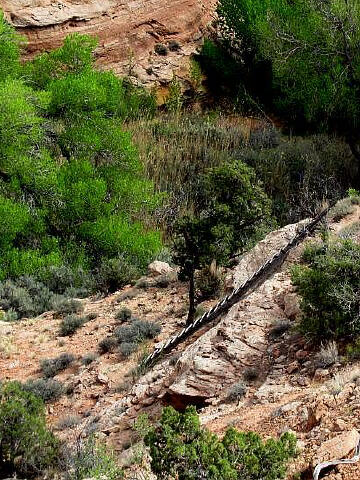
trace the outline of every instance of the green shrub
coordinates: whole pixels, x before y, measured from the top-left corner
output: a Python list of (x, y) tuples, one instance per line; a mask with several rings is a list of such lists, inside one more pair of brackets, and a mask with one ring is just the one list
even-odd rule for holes
[(125, 259), (120, 257), (121, 258), (115, 258), (108, 260), (104, 260), (99, 268), (97, 275), (97, 289), (106, 293), (113, 293), (126, 285), (139, 275), (138, 269), (134, 266), (128, 263)]
[(44, 406), (41, 400), (30, 392), (23, 390), (17, 382), (11, 382), (0, 386), (0, 474), (3, 479), (14, 473), (27, 476), (37, 476), (45, 469), (56, 464), (58, 453), (58, 442), (53, 435), (46, 427)]
[(161, 329), (160, 325), (156, 323), (145, 321), (139, 320), (135, 320), (130, 324), (132, 325), (120, 327), (115, 330), (114, 334), (117, 339), (119, 343), (140, 343), (147, 339), (153, 339), (160, 333)]
[(292, 280), (302, 298), (301, 307), (303, 314), (300, 325), (301, 330), (306, 334), (319, 339), (325, 339), (355, 338), (360, 332), (359, 310), (360, 306), (360, 289), (359, 285), (360, 265), (360, 246), (349, 240), (334, 240), (329, 243), (316, 244), (305, 249), (303, 257), (307, 264), (294, 267), (292, 271)]
[(45, 377), (52, 377), (56, 375), (60, 372), (64, 370), (75, 361), (75, 357), (73, 354), (63, 353), (58, 356), (52, 359), (45, 359), (41, 360), (40, 365), (42, 372)]
[(65, 317), (61, 322), (59, 328), (59, 335), (62, 336), (68, 336), (73, 334), (88, 321), (86, 317), (80, 317), (73, 314)]
[(125, 307), (116, 312), (115, 316), (116, 320), (120, 321), (121, 322), (125, 322), (131, 319), (132, 315), (132, 311), (128, 308)]
[(340, 238), (345, 239), (356, 239), (360, 234), (360, 222), (356, 221), (342, 228), (338, 234)]
[(227, 394), (227, 399), (232, 402), (237, 401), (244, 397), (246, 393), (247, 389), (247, 387), (241, 380), (230, 387)]
[(51, 309), (54, 296), (46, 286), (30, 277), (21, 277), (15, 281), (11, 280), (0, 282), (0, 307), (7, 311), (11, 309), (15, 311), (20, 318), (25, 317), (33, 317)]
[(12, 322), (18, 320), (19, 317), (17, 312), (13, 309), (11, 308), (5, 312), (2, 318), (3, 321), (8, 322)]
[(85, 354), (82, 359), (82, 362), (85, 366), (89, 365), (93, 362), (98, 358), (98, 355), (96, 353), (92, 352)]
[(122, 342), (119, 346), (119, 351), (125, 358), (130, 356), (130, 355), (138, 350), (139, 346), (139, 344), (138, 343), (134, 343)]
[(56, 427), (57, 430), (64, 430), (69, 428), (73, 428), (78, 425), (81, 421), (81, 417), (77, 415), (69, 415), (62, 418), (57, 422)]
[(162, 56), (166, 56), (168, 52), (168, 51), (167, 47), (163, 44), (159, 43), (157, 43), (154, 49), (157, 54)]
[(84, 297), (91, 293), (94, 289), (94, 279), (92, 275), (81, 267), (75, 268), (68, 265), (61, 265), (59, 266), (51, 266), (40, 273), (41, 281), (53, 292), (59, 294), (65, 294), (65, 296), (70, 296), (69, 291), (70, 289), (74, 290), (77, 295), (73, 295), (71, 296)]
[(28, 391), (41, 398), (44, 402), (48, 402), (55, 401), (63, 395), (64, 391), (64, 386), (58, 381), (54, 379), (50, 378), (39, 378), (41, 379), (28, 380), (23, 386), (24, 390)]
[(339, 201), (335, 206), (330, 209), (328, 216), (329, 219), (335, 222), (339, 222), (341, 219), (350, 214), (354, 212), (355, 208), (350, 198), (346, 198), (344, 199)]
[(54, 300), (53, 304), (53, 308), (56, 313), (62, 315), (68, 315), (82, 312), (84, 307), (83, 306), (81, 301), (74, 299), (59, 296)]
[(346, 347), (346, 354), (350, 360), (356, 360), (360, 359), (360, 338), (356, 338), (354, 342)]
[[(98, 44), (94, 38), (84, 35), (69, 35), (60, 48), (20, 64), (19, 59), (19, 46), (22, 40), (0, 13), (0, 34), (5, 37), (0, 49), (0, 155), (1, 162), (0, 195), (0, 280), (29, 275), (41, 281), (51, 293), (74, 297), (84, 297), (95, 290), (95, 275), (100, 272), (100, 287), (107, 292), (114, 284), (121, 285), (125, 276), (133, 278), (135, 269), (145, 269), (147, 263), (161, 248), (160, 234), (154, 229), (151, 214), (162, 200), (144, 174), (143, 167), (129, 133), (124, 130), (124, 120), (144, 116), (150, 117), (156, 112), (155, 96), (110, 72), (103, 72), (95, 67), (93, 48)], [(43, 309), (42, 303), (46, 300), (44, 291), (40, 302), (32, 297), (19, 299), (23, 312), (12, 306), (22, 316), (33, 316), (49, 309), (50, 303)], [(125, 256), (127, 261), (120, 265), (115, 262)]]
[(296, 439), (293, 435), (286, 433), (278, 440), (272, 439), (263, 442), (258, 434), (252, 432), (244, 433), (231, 428), (227, 430), (222, 440), (202, 427), (199, 420), (195, 407), (187, 407), (185, 413), (179, 413), (169, 406), (163, 409), (160, 421), (154, 426), (137, 428), (145, 431), (145, 443), (150, 449), (151, 463), (152, 469), (159, 479), (167, 480), (173, 478), (181, 480), (194, 480), (200, 478), (206, 478), (210, 480), (277, 480), (285, 478), (286, 472), (286, 464), (295, 454)]
[(116, 338), (114, 337), (108, 336), (110, 337), (106, 337), (99, 342), (98, 347), (100, 353), (102, 354), (107, 353), (113, 351), (116, 347), (118, 343)]
[(105, 445), (101, 443), (91, 435), (88, 439), (77, 442), (75, 450), (71, 451), (64, 451), (67, 459), (67, 469), (69, 476), (69, 480), (81, 480), (88, 478), (100, 479), (105, 478), (108, 480), (122, 480), (124, 477), (123, 472), (118, 466), (114, 455)]

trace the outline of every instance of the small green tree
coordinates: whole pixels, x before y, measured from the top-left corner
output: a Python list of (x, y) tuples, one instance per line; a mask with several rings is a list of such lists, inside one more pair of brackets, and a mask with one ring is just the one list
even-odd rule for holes
[(175, 252), (174, 261), (180, 266), (182, 276), (189, 280), (189, 305), (188, 324), (193, 321), (195, 310), (195, 271), (209, 264), (214, 260), (219, 264), (224, 264), (236, 253), (240, 253), (256, 239), (270, 222), (270, 201), (262, 189), (252, 169), (240, 161), (236, 161), (219, 167), (213, 168), (203, 175), (200, 182), (196, 207), (193, 214), (185, 216), (178, 221), (175, 231), (174, 248)]
[(202, 428), (195, 407), (188, 407), (184, 413), (179, 413), (171, 407), (165, 407), (162, 412), (161, 419), (157, 425), (146, 428), (145, 444), (150, 447), (152, 469), (159, 479), (167, 480), (171, 478), (177, 478), (181, 480), (197, 480), (202, 477), (211, 480), (277, 480), (285, 478), (287, 461), (295, 455), (296, 440), (293, 435), (286, 433), (278, 440), (271, 439), (263, 443), (260, 436), (253, 432), (243, 433), (231, 428), (226, 431), (223, 440), (219, 440), (217, 436)]
[(1, 385), (0, 392), (0, 473), (2, 477), (16, 472), (29, 476), (38, 475), (42, 470), (55, 464), (58, 453), (58, 442), (51, 432), (46, 428), (44, 405), (40, 398), (24, 390), (17, 381)]
[(360, 319), (359, 315), (360, 307), (360, 246), (350, 240), (333, 240), (328, 243), (313, 245), (307, 248), (304, 253), (304, 259), (307, 264), (294, 267), (292, 274), (292, 280), (302, 298), (301, 305), (303, 312), (300, 326), (304, 333), (316, 339), (337, 339), (344, 338), (351, 339), (357, 337), (360, 333)]

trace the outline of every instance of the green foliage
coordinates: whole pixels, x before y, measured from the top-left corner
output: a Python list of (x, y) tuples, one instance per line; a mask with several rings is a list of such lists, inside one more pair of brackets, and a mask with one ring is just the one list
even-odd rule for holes
[(22, 388), (27, 391), (32, 393), (38, 397), (39, 397), (45, 402), (50, 402), (55, 401), (63, 395), (64, 391), (64, 386), (58, 381), (52, 378), (41, 378), (37, 379), (31, 380), (26, 381), (26, 383), (22, 385)]
[(52, 308), (54, 297), (53, 293), (44, 285), (30, 277), (19, 277), (16, 281), (8, 280), (0, 283), (0, 307), (6, 311), (13, 309), (17, 313), (19, 317), (32, 317), (37, 315)]
[(339, 222), (341, 219), (354, 212), (355, 208), (350, 198), (346, 198), (339, 201), (330, 209), (328, 216), (329, 219), (335, 222)]
[(104, 292), (114, 292), (126, 285), (139, 275), (139, 269), (132, 265), (124, 257), (118, 257), (105, 260), (101, 263), (96, 276), (98, 289)]
[(178, 79), (174, 76), (169, 85), (169, 92), (168, 96), (166, 100), (166, 104), (168, 111), (174, 114), (181, 112), (183, 102), (181, 84)]
[(116, 347), (118, 343), (116, 338), (109, 336), (110, 337), (106, 337), (99, 342), (98, 347), (100, 353), (102, 354), (107, 353), (113, 351)]
[(84, 308), (81, 302), (81, 301), (75, 299), (59, 296), (54, 300), (53, 305), (53, 307), (56, 313), (60, 314), (61, 315), (80, 313), (83, 309)]
[(270, 207), (271, 203), (258, 181), (253, 170), (240, 161), (234, 161), (208, 170), (202, 177), (199, 184), (197, 204), (193, 214), (184, 216), (178, 220), (176, 227), (176, 234), (174, 242), (174, 260), (180, 267), (180, 275), (185, 279), (189, 279), (189, 305), (188, 324), (193, 320), (195, 311), (195, 287), (194, 282), (195, 270), (202, 268), (214, 261), (220, 264), (228, 262), (230, 257), (236, 253), (240, 253), (250, 246), (256, 239), (260, 239), (265, 229), (271, 225)]
[(258, 181), (253, 170), (240, 161), (231, 163), (209, 169), (203, 176), (199, 189), (198, 206), (193, 216), (185, 217), (179, 221), (177, 228), (178, 235), (175, 242), (175, 261), (181, 268), (183, 272), (187, 277), (193, 268), (197, 269), (211, 263), (214, 259), (220, 264), (227, 262), (231, 255), (243, 251), (258, 236), (260, 231), (270, 220), (270, 202)]
[(20, 384), (13, 382), (4, 384), (0, 388), (0, 473), (3, 478), (15, 473), (28, 476), (37, 476), (45, 469), (56, 463), (58, 452), (58, 442), (53, 435), (46, 427), (44, 406), (39, 398), (21, 388)]
[(119, 351), (125, 358), (130, 356), (130, 355), (138, 350), (139, 345), (137, 343), (133, 343), (123, 342), (119, 345)]
[(137, 320), (133, 320), (130, 325), (120, 327), (115, 330), (115, 336), (120, 344), (123, 343), (140, 343), (147, 339), (152, 339), (159, 335), (161, 328), (157, 323), (147, 321)]
[(301, 328), (303, 332), (315, 338), (326, 339), (354, 338), (360, 333), (359, 311), (360, 303), (360, 285), (359, 281), (360, 263), (360, 246), (350, 240), (339, 240), (309, 247), (304, 251), (304, 260), (309, 265), (299, 265), (294, 268), (292, 274), (292, 280), (302, 298), (301, 307), (303, 311), (303, 317), (301, 321)]
[(128, 308), (125, 307), (116, 312), (115, 316), (116, 320), (120, 321), (121, 322), (125, 322), (131, 319), (132, 315), (132, 311)]
[(73, 334), (82, 326), (87, 322), (87, 318), (85, 317), (80, 317), (76, 315), (72, 314), (71, 315), (67, 315), (61, 322), (59, 328), (59, 335), (62, 336), (68, 336)]
[(201, 428), (198, 416), (194, 407), (188, 407), (183, 414), (176, 411), (170, 406), (163, 409), (161, 418), (158, 424), (145, 429), (145, 444), (150, 447), (152, 469), (159, 479), (168, 479), (176, 477), (180, 480), (193, 480), (204, 477), (213, 480), (278, 480), (286, 477), (286, 462), (295, 455), (296, 438), (290, 434), (285, 434), (278, 440), (270, 439), (263, 443), (260, 436), (252, 432), (245, 433), (239, 432), (232, 428), (227, 430), (222, 440), (205, 429)]
[(22, 38), (16, 34), (15, 29), (5, 20), (3, 12), (0, 10), (0, 82), (4, 81), (8, 77), (16, 77), (20, 71), (20, 49)]
[(338, 139), (324, 135), (315, 135), (304, 138), (296, 137), (286, 141), (278, 136), (275, 131), (260, 130), (252, 134), (250, 138), (252, 148), (244, 150), (238, 154), (243, 161), (254, 168), (257, 174), (262, 181), (266, 192), (273, 201), (273, 210), (276, 217), (282, 224), (296, 221), (309, 215), (314, 215), (319, 205), (325, 198), (331, 202), (341, 197), (349, 185), (349, 181), (357, 175), (358, 167), (354, 161), (350, 150), (344, 142)]
[(254, 56), (271, 62), (273, 87), (276, 98), (276, 103), (280, 111), (294, 120), (305, 120), (312, 123), (318, 127), (333, 128), (343, 133), (350, 139), (357, 138), (359, 111), (360, 78), (359, 74), (360, 56), (358, 47), (360, 39), (360, 7), (357, 0), (331, 0), (327, 2), (319, 2), (315, 0), (295, 0), (291, 2), (284, 0), (220, 0), (219, 7), (220, 21), (223, 33), (231, 41), (234, 37), (233, 46), (244, 60), (249, 49)]
[(360, 338), (357, 338), (354, 342), (346, 346), (346, 353), (347, 357), (351, 360), (356, 360), (360, 359)]
[(92, 436), (84, 441), (79, 441), (74, 452), (67, 452), (69, 480), (82, 480), (85, 478), (92, 478), (98, 480), (105, 478), (109, 480), (120, 480), (124, 478), (123, 472), (117, 464), (114, 454), (106, 448), (106, 446), (102, 444)]
[(50, 359), (45, 359), (41, 360), (40, 365), (42, 372), (45, 377), (52, 377), (56, 375), (70, 366), (74, 362), (75, 358), (73, 354), (65, 353), (61, 353), (58, 357)]
[(0, 96), (1, 100), (0, 107), (0, 170), (4, 175), (9, 174), (14, 166), (12, 161), (14, 156), (25, 156), (31, 154), (37, 143), (41, 141), (43, 136), (42, 124), (44, 120), (40, 115), (42, 107), (45, 105), (46, 94), (38, 95), (29, 87), (24, 85), (22, 81), (9, 78), (0, 84)]
[[(19, 44), (21, 40), (0, 14), (0, 23), (0, 98), (0, 225), (2, 233), (0, 241), (0, 279), (30, 275), (47, 284), (53, 293), (85, 295), (95, 290), (94, 275), (108, 262), (116, 263), (115, 258), (123, 258), (132, 276), (136, 270), (143, 270), (161, 248), (160, 233), (149, 228), (151, 214), (162, 199), (154, 194), (152, 184), (145, 179), (141, 162), (129, 134), (124, 131), (124, 121), (141, 115), (151, 116), (155, 109), (155, 101), (152, 95), (109, 72), (101, 72), (95, 68), (93, 51), (97, 44), (96, 40), (88, 36), (75, 34), (67, 37), (62, 47), (19, 65)], [(105, 279), (104, 283), (114, 283), (114, 279)]]
[(195, 283), (196, 289), (199, 290), (200, 295), (199, 295), (202, 300), (219, 296), (219, 295), (223, 288), (224, 284), (224, 276), (221, 269), (217, 268), (216, 264), (214, 261), (210, 266), (206, 266), (202, 269), (196, 274)]
[(64, 41), (63, 45), (59, 48), (48, 53), (44, 53), (38, 56), (33, 60), (25, 65), (25, 71), (29, 77), (29, 83), (33, 84), (40, 89), (46, 89), (50, 82), (63, 78), (69, 74), (78, 74), (85, 73), (93, 68), (94, 60), (93, 52), (97, 44), (97, 40), (92, 37), (75, 33), (67, 36)]
[(92, 352), (85, 354), (82, 359), (82, 364), (86, 366), (89, 365), (95, 361), (98, 357), (98, 356), (96, 353)]

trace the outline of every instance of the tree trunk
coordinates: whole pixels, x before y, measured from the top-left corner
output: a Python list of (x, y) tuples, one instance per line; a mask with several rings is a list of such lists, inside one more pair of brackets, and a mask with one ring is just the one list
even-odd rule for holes
[(187, 325), (191, 324), (193, 322), (195, 314), (196, 309), (195, 308), (195, 271), (196, 270), (192, 269), (189, 280), (189, 310), (187, 320)]

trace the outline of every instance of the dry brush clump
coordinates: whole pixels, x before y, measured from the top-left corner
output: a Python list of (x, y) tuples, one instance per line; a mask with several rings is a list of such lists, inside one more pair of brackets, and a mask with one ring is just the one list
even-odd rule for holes
[(319, 367), (324, 368), (331, 366), (339, 362), (339, 354), (337, 345), (335, 341), (331, 341), (326, 344), (322, 344), (319, 352), (315, 356), (315, 365)]
[(48, 378), (53, 377), (70, 366), (75, 360), (75, 355), (68, 353), (62, 353), (57, 357), (50, 359), (45, 359), (41, 360), (40, 365), (43, 375)]

